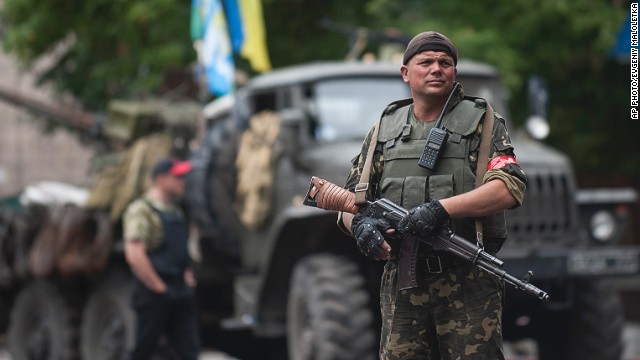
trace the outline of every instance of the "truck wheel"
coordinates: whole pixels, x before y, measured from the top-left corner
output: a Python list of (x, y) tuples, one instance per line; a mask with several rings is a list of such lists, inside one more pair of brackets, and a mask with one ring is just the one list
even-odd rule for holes
[(84, 359), (107, 360), (123, 359), (128, 349), (132, 347), (134, 339), (134, 313), (130, 306), (131, 286), (131, 280), (123, 275), (110, 278), (100, 285), (90, 296), (84, 309), (81, 330), (81, 351)]
[(303, 360), (314, 359), (318, 360), (355, 359), (362, 360), (375, 358), (375, 340), (372, 311), (369, 305), (369, 295), (365, 288), (365, 280), (359, 273), (356, 265), (344, 258), (326, 254), (327, 255), (314, 255), (301, 259), (294, 268), (289, 295), (287, 328), (289, 355), (292, 360)]
[(78, 312), (71, 307), (55, 286), (45, 281), (36, 281), (26, 286), (19, 294), (12, 309), (8, 335), (9, 341), (9, 349), (14, 359), (53, 360), (68, 360), (77, 358), (78, 352), (76, 347), (78, 334), (77, 328), (78, 322)]
[(624, 322), (622, 307), (617, 290), (605, 280), (584, 280), (575, 282), (575, 290), (573, 307), (565, 311), (547, 311), (539, 329), (540, 333), (544, 334), (539, 340), (539, 355), (541, 359), (552, 358), (567, 360), (589, 359), (610, 360), (617, 360), (621, 358), (623, 346), (622, 339), (622, 333)]
[(568, 360), (588, 359), (617, 360), (621, 358), (623, 346), (622, 339), (622, 332), (624, 324), (624, 318), (622, 306), (617, 290), (606, 280), (579, 281), (576, 293), (575, 304), (570, 316), (569, 338), (567, 356)]

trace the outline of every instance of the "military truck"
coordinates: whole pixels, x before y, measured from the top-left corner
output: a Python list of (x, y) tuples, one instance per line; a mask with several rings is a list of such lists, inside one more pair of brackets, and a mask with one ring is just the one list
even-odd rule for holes
[[(353, 157), (359, 153), (363, 138), (387, 103), (411, 95), (399, 75), (399, 65), (355, 62), (313, 63), (277, 70), (255, 78), (233, 95), (218, 99), (204, 108), (205, 127), (193, 138), (198, 144), (189, 156), (196, 169), (189, 175), (185, 208), (193, 221), (198, 243), (194, 252), (198, 300), (203, 344), (227, 351), (243, 359), (375, 359), (381, 323), (378, 308), (379, 284), (383, 263), (369, 260), (360, 254), (353, 241), (336, 227), (336, 213), (301, 205), (312, 175), (340, 184), (345, 181)], [(510, 238), (499, 255), (510, 274), (521, 275), (532, 269), (534, 284), (551, 294), (547, 304), (510, 289), (504, 315), (504, 331), (506, 340), (535, 339), (541, 358), (581, 359), (585, 358), (618, 359), (621, 351), (622, 307), (610, 280), (613, 276), (638, 277), (640, 260), (638, 247), (617, 245), (630, 209), (637, 197), (633, 190), (578, 190), (569, 158), (509, 124), (519, 160), (530, 178), (524, 206), (508, 213)], [(36, 276), (23, 266), (3, 283), (0, 299), (7, 303), (9, 346), (16, 359), (120, 359), (132, 340), (132, 316), (128, 300), (130, 274), (123, 260), (120, 221), (112, 216), (108, 227), (95, 220), (90, 230), (102, 229), (110, 232), (109, 256), (99, 269), (67, 276)], [(504, 90), (495, 69), (485, 64), (461, 60), (458, 65), (458, 79), (469, 95), (485, 97), (504, 118), (510, 119)], [(28, 255), (38, 229), (37, 210), (10, 214), (15, 221), (4, 221), (2, 239), (20, 249), (8, 264)], [(545, 128), (538, 117), (531, 129)], [(537, 89), (536, 98), (544, 98), (544, 91)]]

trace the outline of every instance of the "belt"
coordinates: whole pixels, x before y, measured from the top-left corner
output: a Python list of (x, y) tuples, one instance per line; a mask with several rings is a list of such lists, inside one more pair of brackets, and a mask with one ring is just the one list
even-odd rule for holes
[(432, 255), (430, 254), (425, 256), (425, 272), (433, 274), (438, 274), (443, 272), (449, 269), (459, 266), (463, 261), (454, 258), (450, 255)]
[[(427, 273), (440, 273), (448, 269), (456, 267), (465, 262), (458, 259), (447, 253), (440, 251), (436, 251), (437, 255), (433, 253), (433, 250), (429, 249), (422, 245), (419, 251), (417, 262), (422, 262)], [(400, 243), (399, 241), (395, 244), (391, 244), (392, 251), (391, 252), (392, 258), (398, 260), (399, 258), (399, 253)]]

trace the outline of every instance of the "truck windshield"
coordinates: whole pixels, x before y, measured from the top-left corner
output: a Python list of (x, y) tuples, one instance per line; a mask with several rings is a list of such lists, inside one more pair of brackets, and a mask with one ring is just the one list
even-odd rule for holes
[(314, 94), (314, 112), (317, 118), (316, 138), (320, 141), (338, 141), (356, 138), (362, 139), (373, 125), (379, 118), (386, 105), (393, 101), (410, 97), (410, 91), (399, 75), (397, 77), (357, 78), (338, 79), (326, 80), (316, 84)]
[[(394, 101), (411, 97), (409, 86), (403, 82), (399, 75), (395, 77), (383, 77), (349, 78), (324, 80), (315, 84), (314, 91), (314, 113), (318, 122), (315, 131), (316, 138), (320, 141), (337, 141), (353, 139), (362, 139), (373, 125), (379, 118), (386, 105)], [(462, 75), (457, 80), (463, 84), (465, 95), (478, 96), (486, 99), (493, 105), (495, 110), (508, 119), (508, 110), (505, 106), (506, 97), (497, 78), (468, 76)]]

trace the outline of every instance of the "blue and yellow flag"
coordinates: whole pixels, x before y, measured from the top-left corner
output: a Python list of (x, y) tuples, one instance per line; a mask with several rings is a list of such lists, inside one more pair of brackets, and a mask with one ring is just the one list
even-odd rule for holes
[(193, 43), (198, 55), (198, 62), (201, 68), (199, 76), (204, 76), (210, 93), (217, 96), (221, 96), (234, 91), (234, 75), (235, 69), (233, 57), (234, 52), (247, 59), (254, 70), (258, 72), (264, 72), (271, 69), (266, 43), (266, 37), (261, 0), (216, 0), (192, 0), (192, 6), (190, 30)]
[(224, 0), (224, 7), (227, 20), (229, 27), (229, 32), (231, 44), (234, 53), (239, 53), (245, 41), (245, 37), (244, 33), (242, 16), (240, 8), (236, 0)]
[(243, 23), (243, 27), (245, 39), (240, 54), (250, 62), (252, 68), (259, 72), (264, 72), (271, 69), (266, 42), (266, 34), (262, 6), (260, 0), (239, 0)]
[(208, 89), (211, 94), (219, 96), (232, 92), (235, 69), (227, 25), (223, 8), (219, 0), (192, 0), (191, 36), (198, 55), (198, 62), (202, 66)]

